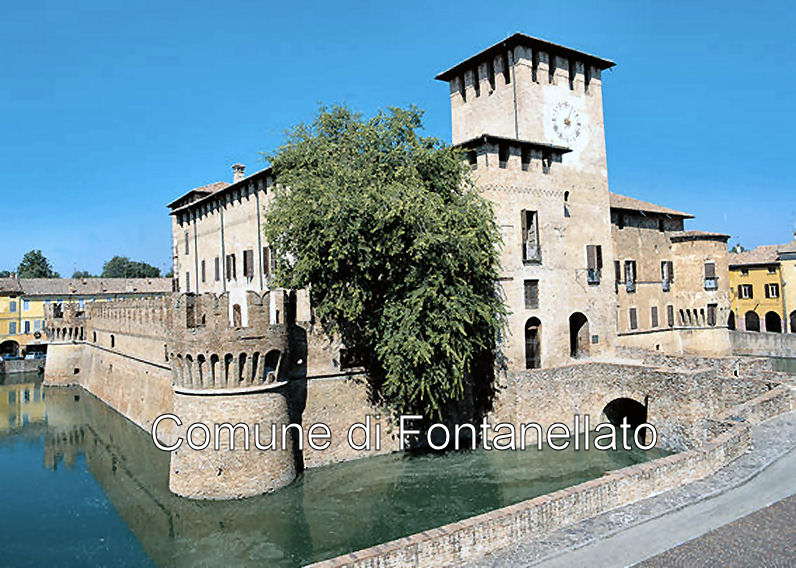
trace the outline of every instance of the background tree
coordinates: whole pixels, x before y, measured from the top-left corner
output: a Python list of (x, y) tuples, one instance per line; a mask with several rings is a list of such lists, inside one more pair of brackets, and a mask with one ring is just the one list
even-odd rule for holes
[(72, 276), (73, 279), (79, 279), (92, 278), (94, 277), (90, 272), (86, 271), (75, 271)]
[(127, 257), (115, 256), (103, 265), (103, 270), (100, 276), (104, 278), (155, 278), (160, 277), (160, 269), (146, 263), (137, 261), (132, 261)]
[(506, 313), (497, 292), (500, 235), (490, 204), (475, 192), (459, 152), (432, 138), (419, 136), (422, 113), (415, 108), (386, 110), (366, 120), (344, 107), (322, 108), (313, 123), (296, 127), (276, 154), (269, 157), (280, 184), (265, 223), (265, 236), (278, 252), (276, 282), (290, 289), (308, 288), (316, 316), (326, 331), (342, 339), (353, 358), (366, 364), (373, 397), (394, 411), (444, 418), (466, 405), (469, 393), (481, 390), (490, 379), (492, 365), (483, 365), (494, 354)]
[(10, 277), (12, 273), (10, 271), (4, 270), (0, 270), (0, 278), (6, 278)]
[(40, 250), (31, 250), (24, 255), (22, 260), (17, 269), (17, 274), (19, 278), (58, 278), (61, 276), (54, 271), (50, 263)]

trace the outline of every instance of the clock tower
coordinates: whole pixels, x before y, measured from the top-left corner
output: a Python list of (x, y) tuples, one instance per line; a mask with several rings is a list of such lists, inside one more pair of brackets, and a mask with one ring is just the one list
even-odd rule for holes
[(504, 352), (513, 370), (561, 365), (611, 351), (616, 335), (616, 302), (613, 278), (613, 256), (602, 101), (602, 73), (615, 65), (609, 60), (518, 32), (465, 60), (435, 77), (449, 84), (453, 144), (463, 149), (481, 194), (492, 201), (503, 238), (501, 283), (510, 313)]

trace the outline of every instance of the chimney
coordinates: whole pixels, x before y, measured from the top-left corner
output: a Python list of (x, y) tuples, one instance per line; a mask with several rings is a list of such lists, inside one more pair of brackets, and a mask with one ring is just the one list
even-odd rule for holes
[(245, 177), (245, 165), (238, 163), (232, 165), (233, 175), (233, 183), (237, 182), (241, 180)]

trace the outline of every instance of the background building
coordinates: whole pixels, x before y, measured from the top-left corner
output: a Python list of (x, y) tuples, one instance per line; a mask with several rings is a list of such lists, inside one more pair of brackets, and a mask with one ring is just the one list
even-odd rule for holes
[(45, 312), (45, 306), (49, 304), (61, 305), (65, 302), (73, 302), (82, 308), (88, 302), (105, 301), (124, 298), (163, 295), (172, 291), (171, 280), (166, 278), (144, 278), (126, 279), (122, 278), (52, 279), (32, 279), (2, 278), (0, 282), (0, 354), (13, 356), (36, 352), (44, 352), (46, 348), (46, 340), (43, 335)]

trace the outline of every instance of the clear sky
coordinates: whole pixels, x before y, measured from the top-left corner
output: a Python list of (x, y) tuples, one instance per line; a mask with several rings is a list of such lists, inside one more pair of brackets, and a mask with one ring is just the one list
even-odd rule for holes
[(793, 177), (796, 87), (795, 15), (790, 2), (657, 2), (575, 1), (335, 2), (118, 2), (111, 0), (16, 2), (0, 0), (3, 47), (0, 51), (0, 188), (4, 209), (0, 269), (14, 269), (25, 251), (39, 247), (65, 277), (77, 269), (98, 272), (104, 261), (117, 253), (170, 269), (170, 225), (165, 204), (189, 188), (231, 178), (230, 164), (240, 160), (252, 172), (265, 166), (259, 152), (275, 149), (288, 126), (311, 118), (319, 103), (345, 103), (368, 114), (383, 106), (416, 104), (425, 109), (427, 133), (449, 140), (448, 88), (433, 75), (517, 30), (612, 59), (619, 65), (603, 76), (610, 183), (613, 191), (695, 213), (688, 227), (726, 232), (746, 246), (789, 241), (796, 219), (796, 184)]

